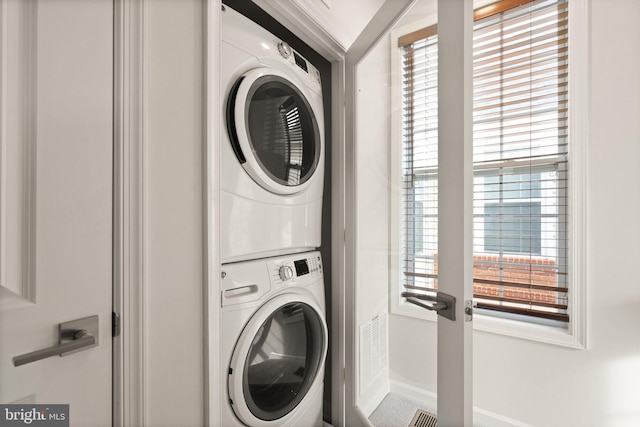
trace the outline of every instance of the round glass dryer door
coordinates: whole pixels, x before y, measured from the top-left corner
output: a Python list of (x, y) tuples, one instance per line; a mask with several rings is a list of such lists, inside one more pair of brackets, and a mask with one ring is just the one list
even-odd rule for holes
[(234, 410), (240, 419), (250, 425), (275, 421), (279, 422), (298, 407), (314, 384), (324, 381), (321, 374), (326, 353), (327, 341), (326, 325), (317, 307), (311, 301), (303, 302), (294, 297), (288, 302), (280, 300), (270, 306), (268, 316), (265, 311), (266, 305), (257, 313), (244, 330), (234, 351), (229, 376), (229, 390)]
[(248, 173), (259, 185), (272, 192), (279, 194), (291, 194), (304, 190), (319, 165), (321, 157), (321, 135), (316, 115), (305, 91), (291, 81), (286, 75), (275, 69), (257, 69), (247, 73), (236, 83), (230, 95), (227, 106), (227, 126), (234, 151), (238, 159)]

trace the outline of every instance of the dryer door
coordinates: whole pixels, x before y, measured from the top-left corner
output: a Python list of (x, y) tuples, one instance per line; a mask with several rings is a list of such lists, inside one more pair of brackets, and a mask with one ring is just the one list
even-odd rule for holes
[(234, 151), (238, 159), (250, 176), (262, 187), (276, 194), (291, 194), (304, 190), (309, 184), (321, 160), (321, 132), (311, 98), (317, 96), (306, 90), (303, 85), (297, 85), (285, 73), (273, 68), (258, 68), (245, 73), (238, 81), (232, 89), (227, 102), (227, 128)]
[(303, 294), (285, 294), (274, 298), (263, 305), (252, 317), (243, 330), (234, 350), (229, 371), (229, 394), (234, 412), (245, 423), (252, 426), (269, 425), (281, 425), (307, 411), (313, 403), (309, 398), (317, 395), (316, 391), (323, 388), (324, 361), (327, 349), (327, 329), (323, 313), (313, 299)]

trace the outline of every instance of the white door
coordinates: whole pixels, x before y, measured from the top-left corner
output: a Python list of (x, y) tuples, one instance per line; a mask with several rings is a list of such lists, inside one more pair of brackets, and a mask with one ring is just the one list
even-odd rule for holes
[[(69, 404), (70, 426), (111, 425), (112, 355), (111, 321), (112, 303), (112, 183), (113, 3), (109, 0), (0, 0), (0, 54), (1, 58), (0, 161), (0, 277), (0, 404)], [(59, 345), (58, 324), (97, 315), (99, 322), (98, 330), (89, 330), (99, 344), (63, 357), (55, 356), (36, 361), (22, 360), (19, 356)]]
[[(389, 166), (396, 160), (403, 162), (402, 154), (392, 157), (401, 141), (395, 138), (389, 124), (400, 109), (413, 107), (405, 104), (392, 105), (389, 70), (389, 50), (398, 48), (398, 40), (388, 38), (390, 29), (412, 2), (387, 0), (347, 53), (345, 62), (346, 122), (346, 263), (347, 279), (345, 425), (363, 424), (386, 393), (398, 390), (437, 414), (439, 427), (472, 426), (472, 318), (465, 315), (465, 301), (472, 301), (472, 245), (471, 80), (472, 0), (432, 2), (433, 20), (438, 23), (437, 137), (438, 143), (437, 175), (428, 189), (426, 184), (403, 181), (392, 176), (401, 166)], [(430, 250), (415, 249), (419, 263), (431, 266), (418, 273), (403, 268), (404, 256), (395, 240), (411, 240), (410, 245), (426, 247), (427, 242), (414, 240), (423, 232), (408, 235), (406, 229), (432, 225), (437, 229), (437, 241)], [(404, 192), (408, 185), (426, 201), (430, 190), (437, 194), (436, 205), (422, 207), (421, 217), (432, 216), (436, 221), (421, 220), (400, 230), (399, 217), (407, 206)], [(454, 306), (448, 296), (455, 298), (455, 308), (446, 313), (442, 310), (436, 315), (423, 315), (438, 323), (416, 319), (435, 307), (424, 287), (403, 283), (408, 292), (402, 294), (389, 288), (411, 274), (436, 281), (438, 304)], [(433, 370), (437, 370), (437, 386), (428, 390), (417, 386), (423, 378), (434, 378)], [(408, 316), (392, 309), (396, 299), (416, 312)], [(400, 341), (411, 350), (401, 355), (391, 347)], [(431, 166), (424, 162), (411, 167), (426, 169)], [(399, 425), (408, 425), (409, 420), (394, 419)], [(420, 425), (432, 425), (423, 420)], [(433, 98), (428, 104), (437, 105)], [(412, 129), (412, 133), (426, 132)]]

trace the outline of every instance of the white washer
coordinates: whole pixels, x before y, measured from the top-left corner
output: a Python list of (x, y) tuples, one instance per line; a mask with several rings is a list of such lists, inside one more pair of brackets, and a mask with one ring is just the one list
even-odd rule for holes
[(321, 246), (321, 217), (325, 156), (323, 103), (319, 71), (286, 43), (229, 7), (225, 7), (222, 13), (220, 83), (224, 101), (223, 110), (225, 126), (221, 136), (220, 171), (221, 258), (224, 263), (311, 250)]
[(226, 397), (221, 413), (221, 426), (322, 426), (324, 366), (328, 341), (325, 311), (323, 269), (320, 252), (315, 251), (278, 257), (227, 264), (222, 267), (221, 349), (222, 371), (222, 395)]

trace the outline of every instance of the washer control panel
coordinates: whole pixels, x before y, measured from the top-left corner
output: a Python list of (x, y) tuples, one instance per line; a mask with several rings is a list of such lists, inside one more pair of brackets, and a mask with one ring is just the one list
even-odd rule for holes
[(279, 276), (282, 281), (286, 281), (292, 279), (294, 276), (294, 270), (288, 265), (281, 265), (279, 269)]
[(322, 279), (322, 262), (320, 252), (316, 251), (306, 253), (296, 254), (273, 258), (267, 262), (270, 274), (271, 281), (273, 285), (304, 285), (315, 282)]

